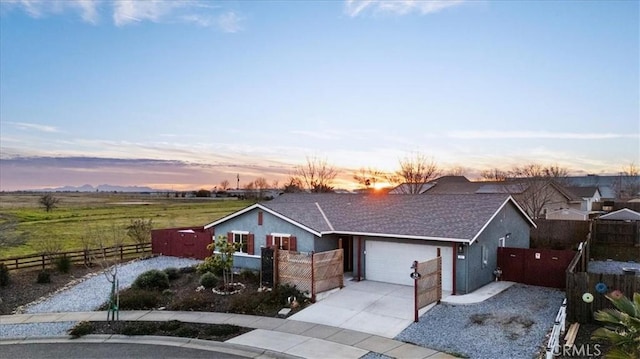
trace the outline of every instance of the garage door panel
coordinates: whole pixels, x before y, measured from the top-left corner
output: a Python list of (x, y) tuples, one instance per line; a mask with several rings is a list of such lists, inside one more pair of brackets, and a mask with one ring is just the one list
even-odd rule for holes
[(366, 271), (366, 278), (371, 280), (406, 285), (413, 285), (413, 280), (409, 277), (412, 271), (411, 266), (415, 260), (420, 262), (436, 258), (437, 256), (437, 248), (441, 248), (442, 264), (442, 280), (443, 290), (451, 291), (452, 287), (452, 248), (449, 246), (443, 246), (401, 243), (367, 240), (366, 245), (365, 265)]

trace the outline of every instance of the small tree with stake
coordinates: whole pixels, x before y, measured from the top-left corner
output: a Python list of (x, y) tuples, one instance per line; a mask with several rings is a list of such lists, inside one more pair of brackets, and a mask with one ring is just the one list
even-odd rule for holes
[(60, 199), (56, 197), (52, 194), (51, 193), (47, 193), (40, 197), (39, 201), (40, 205), (44, 207), (46, 211), (46, 212), (50, 212), (52, 210), (57, 207), (57, 205), (60, 201)]

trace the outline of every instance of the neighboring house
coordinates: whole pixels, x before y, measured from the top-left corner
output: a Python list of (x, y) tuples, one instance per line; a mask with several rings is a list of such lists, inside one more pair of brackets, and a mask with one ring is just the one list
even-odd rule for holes
[(640, 221), (640, 213), (627, 208), (624, 208), (601, 216), (597, 219), (608, 220), (632, 221)]
[(389, 190), (387, 194), (421, 194), (433, 187), (433, 184), (429, 183), (403, 183)]
[(225, 235), (233, 241), (241, 244), (241, 249), (234, 257), (234, 267), (259, 269), (261, 265), (261, 247), (276, 246), (283, 250), (307, 252), (319, 252), (337, 249), (342, 242), (344, 250), (344, 271), (353, 273), (354, 278), (408, 285), (412, 284), (410, 268), (414, 260), (422, 261), (435, 258), (438, 250), (442, 257), (442, 289), (457, 294), (468, 293), (494, 280), (498, 246), (529, 248), (530, 228), (536, 226), (509, 194), (465, 195), (377, 195), (333, 194), (285, 194), (270, 201), (252, 205), (209, 224), (204, 229), (214, 229), (215, 235)]
[(634, 198), (640, 198), (640, 176), (636, 175), (630, 176), (626, 175), (608, 176), (591, 174), (586, 176), (571, 176), (566, 178), (571, 186), (584, 187), (598, 187), (602, 200), (626, 200)]
[(601, 195), (598, 187), (584, 186), (586, 187), (568, 186), (564, 186), (568, 191), (573, 194), (574, 199), (571, 203), (570, 208), (571, 208), (585, 212), (589, 212), (594, 211), (593, 204), (601, 201)]
[(529, 178), (511, 179), (503, 181), (481, 181), (475, 182), (469, 181), (465, 176), (444, 176), (428, 183), (432, 185), (424, 193), (425, 195), (440, 194), (510, 194), (515, 199), (531, 218), (544, 218), (547, 212), (555, 211), (561, 209), (570, 208), (572, 204), (579, 206), (579, 199), (572, 193), (556, 182), (548, 179), (537, 179)]
[(571, 208), (565, 208), (557, 210), (553, 211), (546, 212), (546, 220), (569, 220), (586, 221), (590, 219), (589, 212), (579, 210)]

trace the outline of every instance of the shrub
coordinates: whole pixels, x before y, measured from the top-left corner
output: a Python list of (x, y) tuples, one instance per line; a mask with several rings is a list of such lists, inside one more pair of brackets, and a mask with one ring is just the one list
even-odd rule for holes
[(166, 273), (162, 271), (153, 269), (155, 270), (150, 270), (143, 273), (138, 276), (133, 283), (132, 287), (136, 289), (155, 290), (161, 291), (170, 287), (169, 279)]
[(214, 305), (208, 298), (200, 293), (194, 293), (194, 296), (189, 296), (177, 299), (172, 305), (172, 310), (181, 311), (203, 311), (210, 310)]
[(181, 274), (181, 273), (177, 268), (173, 267), (169, 267), (169, 268), (164, 269), (164, 271), (167, 275), (167, 276), (170, 281), (173, 280), (180, 278)]
[(62, 273), (69, 273), (72, 264), (70, 258), (65, 256), (59, 256), (54, 259), (54, 264), (57, 270)]
[(206, 272), (200, 277), (200, 281), (199, 281), (201, 285), (208, 289), (214, 288), (217, 284), (218, 282), (218, 278), (214, 274), (210, 272)]
[(634, 293), (632, 300), (623, 295), (620, 291), (616, 290), (604, 296), (615, 306), (616, 309), (605, 309), (597, 311), (594, 315), (594, 318), (605, 325), (605, 327), (597, 329), (592, 333), (591, 339), (598, 340), (603, 340), (609, 342), (612, 346), (611, 350), (604, 356), (608, 358), (627, 358), (631, 359), (640, 357), (640, 348), (639, 344), (640, 336), (640, 292)]
[(187, 266), (189, 267), (184, 267), (179, 269), (180, 273), (184, 274), (193, 273), (197, 271), (197, 266)]
[(145, 322), (131, 322), (124, 326), (122, 330), (122, 334), (130, 336), (139, 335), (151, 335), (155, 334), (157, 330), (157, 326), (155, 323)]
[(93, 332), (94, 328), (92, 323), (87, 321), (84, 321), (80, 322), (67, 332), (74, 338), (78, 338), (82, 336), (90, 334)]
[(259, 275), (258, 273), (251, 270), (250, 270), (245, 269), (240, 272), (240, 280), (243, 282), (258, 282), (259, 280)]
[(203, 274), (209, 272), (214, 274), (218, 276), (222, 276), (224, 267), (223, 267), (221, 262), (219, 261), (214, 260), (213, 257), (207, 257), (204, 262), (198, 265), (197, 268), (197, 272), (201, 274)]
[(3, 263), (0, 263), (0, 287), (3, 287), (8, 285), (10, 280), (9, 270), (7, 266)]
[(122, 293), (121, 292), (119, 305), (119, 309), (124, 310), (132, 310), (153, 309), (159, 306), (161, 302), (161, 294), (156, 291), (143, 290), (137, 289), (132, 289)]
[(47, 271), (42, 271), (38, 273), (37, 280), (36, 280), (38, 284), (42, 284), (49, 283), (51, 282), (50, 275), (51, 274)]

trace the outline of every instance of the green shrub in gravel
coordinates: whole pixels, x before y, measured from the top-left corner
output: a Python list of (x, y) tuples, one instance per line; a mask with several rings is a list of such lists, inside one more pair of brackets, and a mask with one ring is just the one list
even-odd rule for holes
[(74, 338), (78, 338), (82, 336), (90, 334), (93, 332), (94, 328), (92, 323), (87, 321), (84, 321), (80, 322), (67, 332)]
[(163, 270), (167, 275), (169, 280), (171, 281), (180, 278), (181, 274), (180, 270), (174, 267), (170, 267)]
[(50, 273), (47, 271), (42, 271), (38, 273), (38, 275), (36, 281), (39, 284), (44, 284), (49, 283), (51, 282)]
[(201, 276), (199, 281), (201, 285), (208, 289), (214, 288), (218, 283), (219, 280), (217, 276), (211, 272), (206, 272)]
[(8, 285), (10, 281), (9, 269), (8, 268), (4, 263), (0, 263), (0, 287), (3, 287)]
[(54, 264), (57, 270), (62, 273), (68, 273), (70, 272), (72, 263), (70, 258), (66, 256), (62, 255), (64, 256), (59, 256), (54, 259)]
[(160, 292), (154, 291), (145, 290), (137, 289), (131, 289), (120, 294), (119, 309), (124, 310), (135, 310), (152, 309), (156, 308), (160, 305), (162, 296)]
[(170, 287), (168, 275), (164, 272), (159, 270), (154, 269), (144, 272), (138, 276), (132, 284), (132, 288), (139, 289), (150, 290), (154, 290), (161, 291)]

